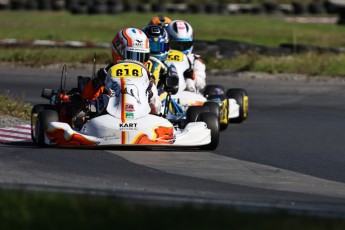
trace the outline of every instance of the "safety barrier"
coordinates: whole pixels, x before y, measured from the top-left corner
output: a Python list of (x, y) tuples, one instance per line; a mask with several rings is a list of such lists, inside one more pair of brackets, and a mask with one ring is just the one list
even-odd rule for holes
[(134, 3), (138, 1), (113, 0), (0, 0), (0, 9), (17, 10), (51, 10), (55, 11), (66, 10), (74, 14), (113, 14), (125, 12), (145, 12), (168, 13), (198, 13), (221, 14), (277, 14), (277, 13), (293, 15), (310, 14), (318, 14), (337, 13), (337, 7), (328, 0), (321, 2), (316, 2), (311, 0), (307, 3), (295, 1), (290, 4), (279, 4), (268, 1), (261, 4), (239, 4), (231, 3), (225, 4), (224, 1), (214, 1), (211, 3), (168, 3), (166, 0), (164, 4), (150, 1), (143, 1), (146, 3)]

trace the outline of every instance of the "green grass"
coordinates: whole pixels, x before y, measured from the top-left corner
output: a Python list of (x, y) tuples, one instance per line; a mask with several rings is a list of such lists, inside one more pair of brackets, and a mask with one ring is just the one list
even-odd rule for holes
[(27, 66), (36, 67), (43, 66), (56, 63), (72, 63), (72, 67), (74, 63), (92, 63), (94, 55), (96, 53), (97, 63), (110, 63), (111, 59), (110, 51), (106, 49), (98, 48), (83, 49), (75, 48), (77, 49), (65, 48), (0, 48), (0, 60), (4, 62), (15, 63), (21, 64)]
[(112, 197), (104, 196), (63, 194), (48, 192), (35, 192), (11, 190), (0, 190), (0, 229), (113, 229), (163, 229), (167, 230), (172, 229), (239, 229), (288, 230), (292, 229), (297, 230), (320, 230), (324, 229), (331, 230), (343, 229), (345, 221), (340, 219), (323, 218), (289, 214), (285, 212), (266, 212), (260, 213), (237, 211), (232, 208), (220, 207), (209, 205), (186, 205), (170, 207), (153, 205), (138, 204)]
[[(302, 24), (285, 22), (282, 16), (254, 16), (250, 15), (242, 16), (193, 14), (168, 14), (173, 19), (183, 19), (191, 23), (194, 29), (196, 39), (203, 40), (231, 39), (269, 46), (277, 46), (282, 43), (314, 45), (324, 47), (345, 47), (343, 36), (345, 32), (345, 27), (328, 24)], [(7, 38), (15, 38), (24, 40), (47, 39), (61, 41), (72, 40), (98, 42), (110, 42), (116, 32), (125, 27), (143, 28), (155, 14), (151, 13), (126, 13), (115, 15), (72, 15), (67, 12), (9, 11), (0, 11), (0, 39)], [(260, 71), (274, 73), (280, 72), (297, 73), (303, 73), (313, 75), (344, 75), (344, 55), (308, 53), (310, 54), (295, 55), (286, 57), (269, 57), (252, 54), (242, 55), (234, 59), (220, 60), (210, 57), (205, 57), (208, 71), (216, 68), (236, 70)], [(0, 52), (0, 61), (21, 64), (34, 67), (58, 63), (69, 63), (71, 67), (76, 63), (92, 63), (93, 53), (97, 53), (97, 63), (107, 63), (111, 62), (110, 50), (104, 49), (40, 48), (21, 48), (1, 47)]]
[(4, 95), (0, 95), (0, 116), (3, 115), (7, 115), (19, 118), (25, 120), (30, 120), (31, 109), (31, 105), (23, 102), (22, 99), (14, 99), (9, 96), (5, 94)]
[(274, 74), (277, 73), (294, 73), (311, 75), (336, 76), (345, 76), (345, 59), (345, 55), (323, 54), (308, 53), (293, 56), (275, 57), (269, 57), (255, 54), (241, 55), (233, 59), (224, 59), (220, 60), (208, 57), (206, 61), (208, 69), (228, 69), (232, 71), (243, 71), (266, 72)]
[[(166, 14), (173, 19), (182, 19), (188, 21), (193, 27), (196, 39), (204, 40), (231, 39), (240, 40), (262, 45), (275, 46), (286, 42), (291, 43), (306, 44), (337, 47), (345, 45), (345, 41), (343, 35), (345, 31), (345, 27), (335, 25), (313, 24), (302, 24), (285, 22), (281, 16), (230, 16), (216, 15), (194, 14)], [(116, 32), (125, 27), (134, 27), (141, 28), (145, 27), (151, 18), (157, 14), (150, 13), (126, 13), (115, 15), (72, 15), (66, 12), (36, 12), (22, 11), (16, 12), (4, 11), (0, 13), (0, 38), (37, 39), (66, 40), (92, 41), (95, 42), (110, 42)]]

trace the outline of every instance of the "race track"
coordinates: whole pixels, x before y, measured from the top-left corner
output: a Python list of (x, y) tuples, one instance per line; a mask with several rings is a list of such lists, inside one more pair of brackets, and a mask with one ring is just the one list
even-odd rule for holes
[[(38, 149), (29, 142), (16, 142), (0, 144), (0, 184), (4, 187), (17, 187), (73, 191), (88, 191), (114, 194), (125, 198), (172, 202), (185, 201), (203, 203), (207, 202), (255, 207), (269, 207), (332, 213), (345, 216), (345, 132), (345, 81), (336, 79), (328, 80), (288, 76), (264, 76), (257, 74), (242, 76), (228, 75), (209, 75), (208, 82), (222, 84), (227, 88), (245, 88), (249, 94), (250, 105), (248, 120), (241, 124), (230, 125), (221, 135), (220, 144), (217, 150), (212, 152), (155, 149), (150, 151), (137, 149), (96, 150), (76, 149)], [(24, 96), (26, 102), (35, 103), (46, 102), (39, 97), (43, 87), (58, 88), (61, 70), (32, 69), (0, 67), (0, 92), (6, 92), (16, 97)], [(76, 75), (90, 75), (90, 70), (72, 70), (68, 71), (67, 86), (73, 86), (76, 82)]]

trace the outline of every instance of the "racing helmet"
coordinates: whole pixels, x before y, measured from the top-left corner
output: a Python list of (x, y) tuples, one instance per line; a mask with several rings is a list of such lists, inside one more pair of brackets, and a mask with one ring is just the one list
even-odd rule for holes
[(168, 17), (163, 15), (159, 15), (154, 17), (153, 17), (149, 23), (148, 25), (156, 25), (161, 26), (165, 28), (173, 21)]
[(161, 61), (164, 61), (167, 57), (169, 49), (169, 38), (167, 33), (165, 29), (162, 27), (155, 25), (149, 25), (143, 29), (143, 31), (147, 36), (149, 40), (150, 51), (150, 55), (154, 57), (155, 57)]
[(144, 32), (139, 29), (133, 28), (124, 28), (117, 33), (114, 38), (112, 42), (112, 51), (113, 61), (115, 65), (119, 60), (129, 59), (141, 62), (141, 63), (145, 63), (148, 61), (150, 54), (149, 42), (147, 37)]
[(185, 21), (181, 20), (174, 20), (168, 25), (167, 29), (168, 35), (169, 33), (170, 42), (169, 44), (171, 49), (173, 49), (181, 51), (186, 54), (190, 53), (192, 51), (193, 45), (193, 30), (190, 24)]

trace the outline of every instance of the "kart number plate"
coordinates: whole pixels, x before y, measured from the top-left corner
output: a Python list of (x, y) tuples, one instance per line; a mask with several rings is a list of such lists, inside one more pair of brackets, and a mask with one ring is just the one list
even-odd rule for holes
[(179, 62), (183, 61), (183, 53), (179, 51), (174, 50), (170, 50), (172, 51), (169, 51), (166, 61), (173, 62)]
[(124, 77), (142, 77), (142, 67), (138, 66), (139, 65), (124, 63), (123, 63), (115, 65), (112, 69), (111, 67), (111, 76), (115, 78)]

